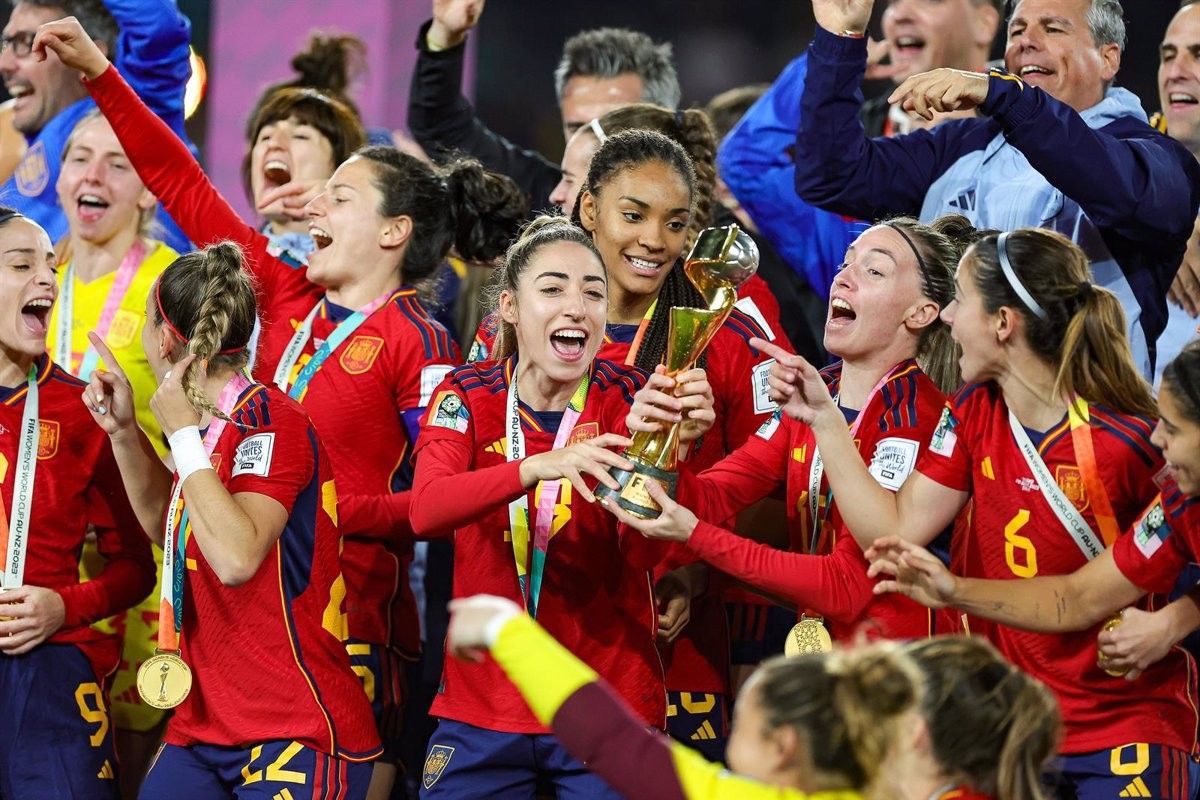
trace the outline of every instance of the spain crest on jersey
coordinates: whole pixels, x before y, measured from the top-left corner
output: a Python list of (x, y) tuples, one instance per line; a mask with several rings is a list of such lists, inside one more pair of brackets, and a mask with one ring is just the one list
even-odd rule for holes
[(366, 372), (371, 368), (382, 348), (384, 340), (379, 337), (360, 335), (354, 337), (342, 352), (339, 359), (340, 363), (348, 374), (361, 374)]
[(60, 424), (56, 421), (48, 420), (39, 420), (38, 459), (45, 460), (53, 457), (57, 452), (59, 445)]
[(600, 434), (599, 423), (595, 422), (579, 424), (570, 433), (566, 447), (596, 438)]
[(116, 349), (121, 349), (129, 346), (133, 343), (139, 332), (139, 324), (144, 317), (125, 309), (118, 309), (114, 317), (108, 332), (107, 342), (110, 347)]
[(440, 778), (450, 761), (455, 751), (455, 747), (434, 744), (431, 748), (424, 765), (422, 782), (426, 789), (431, 788)]
[(1076, 466), (1058, 465), (1055, 470), (1055, 480), (1060, 489), (1070, 502), (1082, 513), (1087, 509), (1090, 503), (1086, 491), (1086, 486), (1080, 469)]
[(14, 177), (17, 187), (21, 194), (31, 197), (35, 197), (41, 194), (48, 185), (49, 175), (45, 152), (45, 147), (43, 141), (39, 141), (29, 148), (14, 172)]

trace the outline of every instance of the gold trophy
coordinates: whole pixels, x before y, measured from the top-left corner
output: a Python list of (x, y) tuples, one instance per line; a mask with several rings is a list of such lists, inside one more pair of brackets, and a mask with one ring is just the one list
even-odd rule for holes
[[(664, 362), (669, 376), (674, 376), (691, 368), (730, 314), (737, 300), (736, 289), (756, 272), (759, 259), (758, 249), (753, 240), (736, 225), (704, 229), (683, 264), (684, 273), (705, 299), (708, 308), (675, 307), (671, 309), (667, 348)], [(680, 424), (676, 423), (665, 431), (636, 433), (623, 455), (635, 464), (633, 470), (610, 469), (610, 473), (622, 488), (618, 493), (602, 484), (597, 487), (596, 495), (613, 497), (619, 506), (634, 515), (644, 519), (656, 518), (662, 511), (645, 488), (650, 480), (657, 483), (674, 498), (677, 482), (677, 462)]]

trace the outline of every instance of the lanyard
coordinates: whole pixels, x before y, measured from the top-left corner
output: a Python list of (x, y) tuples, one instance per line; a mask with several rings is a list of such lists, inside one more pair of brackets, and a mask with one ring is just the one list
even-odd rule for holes
[[(561, 486), (562, 480), (540, 481), (533, 491), (538, 504), (534, 522), (533, 550), (531, 555), (529, 528), (530, 513), (528, 493), (524, 492), (509, 504), (510, 531), (520, 590), (530, 615), (536, 617), (555, 507)], [(513, 359), (507, 395), (507, 411), (506, 428), (508, 461), (518, 461), (525, 457), (525, 441), (521, 423), (517, 387), (517, 361)], [(585, 405), (591, 378), (590, 369), (582, 377), (564, 413), (555, 437), (552, 449), (560, 449), (565, 445), (579, 418)]]
[[(160, 594), (158, 648), (165, 651), (178, 651), (178, 639), (183, 623), (183, 591), (186, 571), (187, 515), (182, 503), (182, 483), (176, 479), (173, 485), (166, 516), (163, 548), (163, 576)], [(241, 394), (252, 383), (241, 373), (236, 373), (223, 388), (216, 405), (224, 414), (229, 415)], [(203, 443), (206, 454), (211, 455), (226, 425), (225, 420), (214, 415), (204, 436)], [(177, 518), (179, 521), (177, 542), (175, 534)]]
[[(1010, 409), (1008, 414), (1010, 426), (1019, 449), (1033, 474), (1045, 499), (1056, 516), (1087, 559), (1091, 560), (1104, 551), (1110, 532), (1105, 530), (1106, 525), (1112, 525), (1112, 532), (1118, 534), (1107, 494), (1099, 477), (1092, 441), (1087, 401), (1077, 396), (1070, 405), (1073, 444), (1076, 448), (1076, 457), (1098, 520), (1106, 514), (1109, 522), (1101, 522), (1102, 536), (1099, 540), (1082, 514), (1065, 495), (1052, 476), (1024, 428)], [(1079, 445), (1086, 438), (1086, 444), (1081, 453)]]
[(293, 335), (285, 349), (274, 375), (274, 383), (294, 399), (302, 399), (309, 383), (330, 355), (368, 319), (372, 313), (382, 306), (395, 294), (395, 290), (388, 290), (338, 324), (332, 333), (315, 351), (312, 357), (298, 375), (295, 383), (288, 389), (288, 377), (292, 368), (298, 360), (311, 336), (313, 323), (320, 310), (327, 304), (327, 298), (322, 298), (313, 308)]
[[(809, 475), (807, 500), (810, 514), (810, 535), (809, 552), (815, 554), (822, 535), (820, 511), (821, 486), (823, 478), (823, 461), (819, 449), (814, 442), (812, 464)], [(864, 417), (864, 413), (887, 383), (908, 364), (907, 360), (893, 366), (872, 388), (849, 428), (850, 438), (855, 438)], [(831, 492), (826, 499), (826, 514), (831, 513), (833, 499)], [(835, 399), (836, 404), (840, 398), (840, 392)]]
[[(28, 386), (22, 418), (17, 460), (9, 520), (0, 519), (0, 547), (5, 553), (4, 569), (0, 589), (13, 589), (22, 586), (26, 560), (38, 446), (40, 434), (37, 374), (39, 368), (35, 362), (29, 369)], [(0, 518), (4, 512), (0, 506)]]
[[(99, 355), (90, 344), (86, 347), (77, 372), (73, 360), (73, 338), (74, 306), (73, 295), (75, 276), (74, 264), (72, 260), (67, 267), (60, 293), (54, 357), (55, 362), (73, 374), (87, 380), (99, 362)], [(117, 270), (95, 328), (97, 335), (106, 342), (114, 318), (136, 274), (146, 255), (146, 245), (139, 236), (125, 254)]]

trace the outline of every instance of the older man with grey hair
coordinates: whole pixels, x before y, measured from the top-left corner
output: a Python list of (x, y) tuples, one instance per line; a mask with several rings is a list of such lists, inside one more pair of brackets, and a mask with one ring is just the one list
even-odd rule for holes
[(812, 0), (819, 27), (812, 43), (796, 149), (796, 190), (807, 202), (838, 213), (871, 219), (895, 213), (918, 214), (924, 221), (952, 211), (966, 215), (976, 226), (1004, 230), (1035, 226), (1053, 229), (1073, 239), (1089, 255), (1096, 282), (1117, 294), (1125, 308), (1134, 356), (1146, 377), (1154, 375), (1155, 343), (1167, 320), (1166, 296), (1185, 249), (1200, 200), (1200, 167), (1183, 146), (1149, 127), (1137, 96), (1112, 84), (1120, 65), (1126, 34), (1119, 0), (1017, 0), (1009, 20), (1004, 69), (981, 73), (942, 69), (911, 76), (891, 96), (927, 118), (937, 111), (976, 109), (977, 118), (947, 122), (933, 130), (887, 139), (867, 139), (855, 115), (861, 99), (857, 88), (866, 64), (865, 32), (873, 0)]
[[(561, 168), (538, 153), (519, 147), (485, 127), (461, 92), (466, 35), (478, 22), (485, 0), (433, 0), (433, 19), (420, 29), (417, 44), (419, 53), (411, 84), (408, 125), (413, 136), (430, 154), (463, 153), (479, 159), (485, 167), (513, 178), (530, 196), (534, 207), (544, 206), (561, 177)], [(636, 102), (647, 102), (675, 109), (681, 96), (670, 43), (655, 44), (646, 34), (626, 29), (603, 28), (584, 31), (567, 40), (553, 77), (562, 116), (564, 141), (577, 129), (614, 108)]]

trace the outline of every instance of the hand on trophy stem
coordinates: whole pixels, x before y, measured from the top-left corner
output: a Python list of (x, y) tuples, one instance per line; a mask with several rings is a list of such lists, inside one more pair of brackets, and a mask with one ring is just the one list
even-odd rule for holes
[(876, 541), (865, 553), (870, 565), (867, 575), (872, 578), (886, 576), (874, 586), (874, 594), (898, 593), (932, 609), (937, 609), (953, 604), (958, 581), (939, 559), (924, 548), (892, 535)]
[(562, 479), (568, 480), (579, 494), (589, 502), (595, 502), (595, 497), (585, 482), (584, 476), (589, 475), (613, 490), (620, 491), (620, 486), (608, 473), (609, 468), (615, 467), (624, 470), (633, 469), (633, 463), (608, 448), (626, 447), (633, 443), (630, 439), (613, 433), (606, 433), (590, 440), (559, 449), (527, 457), (521, 461), (519, 471), (523, 486), (530, 489), (540, 481)]
[(611, 498), (602, 498), (601, 505), (616, 516), (620, 522), (638, 531), (648, 538), (653, 539), (687, 542), (699, 521), (694, 513), (673, 500), (665, 490), (656, 481), (646, 481), (646, 491), (662, 510), (656, 519), (642, 519), (625, 511)]
[(665, 366), (659, 365), (641, 390), (637, 392), (626, 420), (628, 429), (635, 433), (642, 432), (653, 433), (666, 431), (672, 424), (680, 424), (680, 443), (685, 444), (698, 440), (715, 422), (714, 398), (704, 369), (694, 368), (673, 376), (668, 375)]
[(750, 341), (751, 346), (775, 359), (768, 378), (771, 399), (790, 417), (813, 427), (821, 420), (831, 420), (844, 427), (844, 420), (819, 371), (805, 359), (765, 340), (755, 338)]

